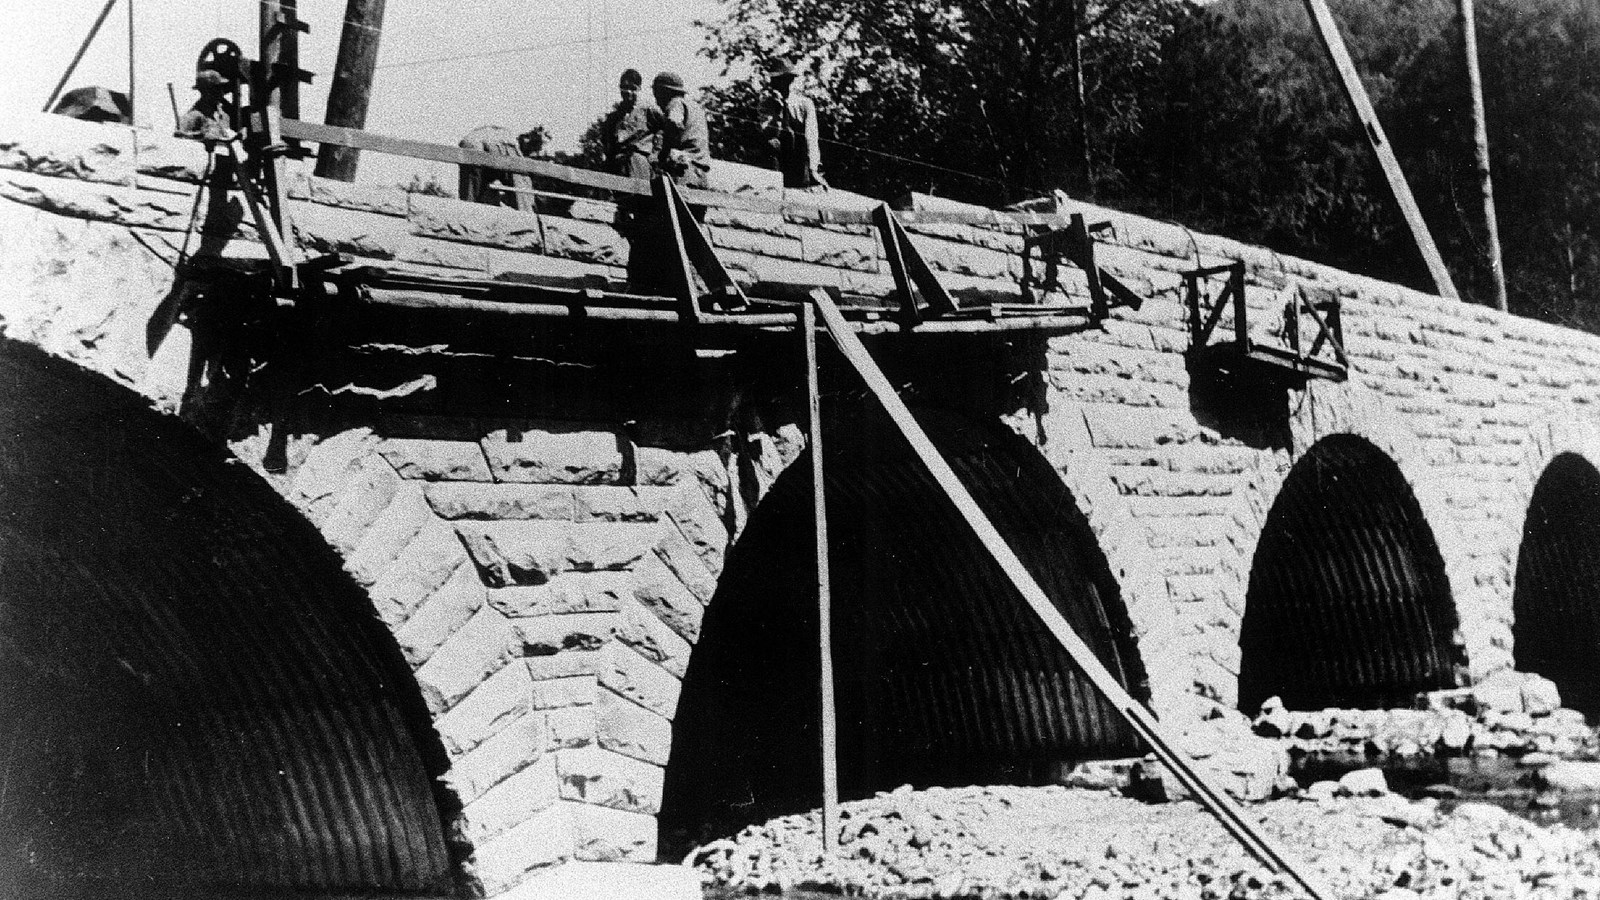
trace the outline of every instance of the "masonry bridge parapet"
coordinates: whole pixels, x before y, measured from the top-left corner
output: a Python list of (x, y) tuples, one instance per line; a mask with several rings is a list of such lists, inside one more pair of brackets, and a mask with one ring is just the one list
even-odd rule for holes
[[(690, 732), (725, 713), (743, 729), (792, 728), (801, 765), (812, 751), (802, 706), (784, 724), (737, 718), (739, 665), (804, 674), (803, 603), (787, 554), (803, 535), (804, 363), (790, 327), (696, 334), (677, 327), (361, 304), (297, 331), (237, 274), (266, 255), (235, 201), (222, 197), (189, 235), (204, 156), (198, 145), (42, 116), (0, 123), (0, 316), (7, 376), (21, 390), (132, 394), (230, 452), (320, 534), (387, 633), (411, 683), (386, 682), (432, 726), (420, 765), (437, 783), (452, 885), (493, 895), (537, 883), (557, 862), (653, 859), (680, 836), (662, 834), (675, 792), (706, 788), (676, 766), (735, 766)], [(1092, 326), (940, 336), (866, 324), (874, 352), (1002, 523), (1063, 571), (1059, 582), (1092, 598), (1104, 652), (1165, 721), (1181, 725), (1279, 693), (1311, 703), (1388, 705), (1527, 662), (1521, 645), (1564, 630), (1584, 653), (1600, 652), (1600, 621), (1571, 597), (1600, 585), (1600, 571), (1579, 567), (1564, 599), (1542, 602), (1556, 567), (1582, 553), (1571, 530), (1538, 526), (1600, 495), (1600, 337), (1458, 303), (1164, 223), (1066, 200), (1066, 208), (1113, 225), (1095, 237), (1098, 263), (1145, 300)], [(629, 252), (607, 201), (543, 196), (529, 213), (296, 175), (288, 207), (300, 245), (366, 265), (471, 283), (619, 283)], [(869, 608), (876, 621), (900, 622), (906, 605), (926, 601), (931, 619), (981, 566), (968, 542), (917, 497), (923, 489), (841, 364), (824, 359), (825, 422), (838, 437), (841, 532), (842, 603), (902, 583), (908, 596)], [(1320, 291), (1339, 299), (1350, 378), (1286, 388), (1204, 377), (1189, 369), (1183, 272), (1242, 260), (1252, 319), (1280, 333), (1285, 293)], [(705, 230), (737, 280), (753, 294), (813, 286), (884, 299), (896, 290), (877, 234), (797, 206), (782, 213), (709, 209)], [(1022, 274), (1022, 229), (996, 224), (907, 224), (911, 242), (956, 297), (1015, 297)], [(962, 716), (1017, 717), (1016, 759), (1037, 764), (1064, 698), (1093, 699), (1051, 660), (989, 714), (946, 710), (895, 719), (907, 734)], [(881, 625), (885, 647), (928, 637), (946, 654), (945, 689), (977, 709), (1012, 688), (952, 687), (978, 651), (940, 628), (1028, 629), (949, 600), (947, 625)], [(1084, 712), (1074, 738), (1081, 756), (1127, 743), (1113, 726)], [(925, 694), (886, 662), (855, 677), (898, 685), (865, 705)], [(979, 772), (968, 758), (959, 767), (904, 776), (931, 781)], [(695, 651), (716, 629), (751, 647)], [(875, 734), (860, 753), (899, 754), (895, 735)], [(101, 378), (63, 376), (29, 346)], [(135, 470), (165, 450), (106, 455)], [(1082, 272), (1065, 269), (1067, 294), (1086, 294)], [(175, 268), (184, 246), (213, 264)], [(839, 192), (828, 203), (864, 209), (867, 200)], [(1520, 611), (1572, 621), (1519, 623)], [(1566, 491), (1540, 488), (1559, 467)], [(985, 777), (1039, 777), (1014, 767)]]

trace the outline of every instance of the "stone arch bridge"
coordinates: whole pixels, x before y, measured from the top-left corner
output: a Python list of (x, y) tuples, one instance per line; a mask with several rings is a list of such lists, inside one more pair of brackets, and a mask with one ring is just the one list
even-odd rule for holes
[[(29, 118), (0, 132), (0, 408), (0, 655), (13, 799), (0, 806), (0, 848), (18, 896), (69, 880), (127, 884), (172, 874), (269, 887), (498, 894), (545, 885), (566, 863), (654, 859), (706, 826), (813, 803), (813, 650), (802, 359), (792, 329), (686, 332), (679, 327), (509, 315), (470, 291), (503, 283), (604, 285), (622, 280), (627, 251), (605, 202), (545, 197), (535, 214), (298, 177), (289, 208), (302, 247), (465, 285), (461, 310), (357, 302), (312, 329), (289, 328), (233, 264), (174, 271), (195, 203), (201, 151), (106, 126)], [(1108, 665), (1168, 723), (1281, 696), (1290, 707), (1386, 706), (1514, 666), (1553, 677), (1572, 706), (1600, 713), (1599, 542), (1600, 338), (1419, 293), (1158, 222), (1067, 202), (1098, 222), (1097, 261), (1144, 300), (1091, 327), (944, 334), (866, 327), (875, 352), (983, 504)], [(1016, 606), (838, 359), (823, 359), (845, 791), (982, 779), (1041, 780), (1065, 759), (1138, 753), (1138, 746)], [(1242, 260), (1252, 316), (1266, 322), (1295, 291), (1340, 300), (1350, 378), (1276, 389), (1191, 375), (1181, 272)], [(780, 213), (708, 210), (711, 243), (750, 291), (816, 284), (868, 298), (894, 293), (883, 246), (871, 231), (796, 205)], [(957, 297), (1016, 296), (1020, 231), (1000, 225), (907, 224), (912, 243)], [(261, 259), (236, 199), (218, 198), (193, 242), (206, 256)], [(37, 823), (76, 818), (121, 829), (69, 838)]]

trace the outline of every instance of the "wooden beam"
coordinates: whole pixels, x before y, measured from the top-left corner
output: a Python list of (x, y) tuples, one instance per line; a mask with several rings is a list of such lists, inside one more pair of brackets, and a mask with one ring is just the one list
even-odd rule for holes
[(1197, 769), (1147, 709), (1134, 699), (1075, 631), (988, 518), (913, 417), (832, 300), (820, 290), (811, 296), (825, 326), (845, 357), (858, 372), (942, 490), (1021, 595), (1089, 680), (1150, 746), (1161, 761), (1251, 854), (1264, 864), (1293, 878), (1315, 900), (1331, 900), (1333, 894), (1316, 882), (1250, 819), (1241, 807)]
[(807, 370), (808, 422), (812, 467), (819, 625), (818, 630), (820, 673), (820, 739), (822, 787), (822, 841), (824, 855), (835, 853), (839, 836), (839, 802), (837, 768), (837, 725), (831, 633), (831, 579), (825, 493), (825, 482), (816, 332), (816, 311), (810, 303), (802, 305), (799, 316)]
[(1325, 0), (1303, 0), (1315, 31), (1343, 86), (1345, 97), (1375, 153), (1391, 190), (1434, 282), (1438, 294), (1449, 299), (1460, 299), (1457, 291), (1383, 130), (1356, 68)]
[[(359, 129), (364, 126), (370, 97), (371, 85), (377, 64), (386, 0), (348, 0), (334, 74), (331, 82), (325, 120), (329, 125)], [(344, 145), (324, 145), (319, 152), (315, 175), (343, 181), (354, 181), (360, 149)]]
[(1476, 174), (1478, 179), (1487, 238), (1485, 251), (1495, 291), (1495, 307), (1501, 311), (1508, 311), (1508, 296), (1493, 192), (1489, 150), (1476, 35), (1474, 0), (1458, 0), (1458, 16), (1463, 38), (1463, 52), (1472, 119)]
[(89, 47), (115, 4), (116, 0), (107, 0), (72, 59), (43, 106), (42, 112), (49, 113)]

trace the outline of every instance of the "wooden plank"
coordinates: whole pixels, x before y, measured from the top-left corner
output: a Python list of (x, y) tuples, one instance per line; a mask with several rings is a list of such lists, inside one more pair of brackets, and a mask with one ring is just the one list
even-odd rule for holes
[(799, 315), (807, 369), (808, 423), (812, 467), (819, 625), (818, 631), (820, 672), (820, 739), (822, 786), (822, 836), (823, 852), (830, 855), (836, 851), (839, 834), (839, 802), (837, 768), (837, 725), (831, 631), (831, 580), (825, 494), (825, 482), (816, 332), (816, 312), (810, 303), (802, 305)]
[(1333, 894), (1318, 884), (1246, 815), (1242, 808), (1197, 769), (1147, 709), (1133, 698), (1075, 631), (987, 517), (919, 425), (836, 306), (822, 291), (812, 296), (822, 320), (845, 357), (858, 372), (942, 490), (1035, 613), (1096, 688), (1154, 750), (1157, 756), (1251, 854), (1264, 864), (1292, 877), (1315, 900), (1331, 900)]
[(1315, 31), (1343, 86), (1346, 99), (1375, 152), (1390, 188), (1426, 264), (1440, 296), (1456, 300), (1460, 298), (1383, 130), (1356, 68), (1325, 0), (1303, 0)]

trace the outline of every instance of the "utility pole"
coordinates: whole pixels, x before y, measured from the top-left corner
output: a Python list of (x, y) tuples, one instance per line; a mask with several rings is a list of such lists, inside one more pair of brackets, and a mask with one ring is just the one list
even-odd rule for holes
[(1386, 136), (1325, 0), (1303, 0), (1317, 35), (1338, 76), (1351, 109), (1375, 153), (1391, 190), (1432, 278), (1438, 296), (1459, 301), (1459, 294), (1423, 218)]
[(1493, 193), (1489, 150), (1476, 36), (1474, 5), (1473, 0), (1458, 0), (1458, 11), (1463, 40), (1464, 58), (1470, 98), (1475, 156), (1475, 168), (1481, 192), (1487, 239), (1486, 253), (1495, 291), (1495, 307), (1501, 311), (1508, 311), (1508, 297)]
[[(348, 0), (334, 75), (331, 83), (325, 123), (332, 126), (360, 129), (365, 126), (372, 81), (377, 62), (386, 0)], [(320, 148), (315, 172), (317, 176), (344, 181), (354, 181), (360, 151), (324, 143)]]

